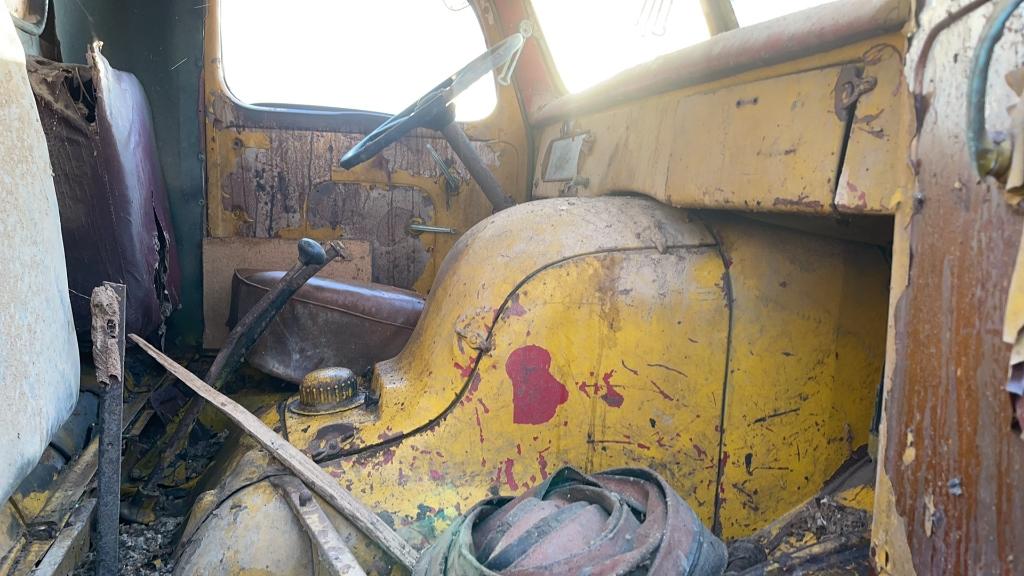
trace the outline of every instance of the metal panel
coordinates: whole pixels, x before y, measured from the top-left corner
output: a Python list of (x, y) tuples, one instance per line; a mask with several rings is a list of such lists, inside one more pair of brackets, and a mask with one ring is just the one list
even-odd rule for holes
[(775, 227), (753, 227), (726, 221), (715, 225), (730, 272), (734, 320), (732, 327), (721, 464), (719, 521), (723, 536), (745, 535), (800, 505), (810, 495), (816, 493), (855, 452), (866, 445), (879, 383), (882, 377), (888, 281), (887, 262), (879, 249), (863, 244), (833, 241)]
[(908, 153), (914, 130), (913, 101), (903, 74), (903, 55), (906, 49), (905, 43), (875, 45), (863, 55), (864, 77), (874, 78), (877, 87), (859, 98), (855, 104), (839, 182), (835, 197), (836, 210), (846, 213), (893, 213), (899, 201), (911, 195), (914, 184)]
[[(830, 67), (697, 94), (666, 94), (577, 119), (572, 126), (574, 131), (588, 131), (590, 138), (579, 161), (579, 177), (587, 183), (574, 186), (576, 195), (591, 196), (620, 191), (641, 192), (676, 206), (742, 209), (757, 211), (830, 213), (847, 121), (836, 114), (834, 91), (842, 68)], [(534, 196), (552, 197), (564, 194), (564, 184), (536, 181)], [(545, 139), (557, 138), (558, 126), (547, 129)]]

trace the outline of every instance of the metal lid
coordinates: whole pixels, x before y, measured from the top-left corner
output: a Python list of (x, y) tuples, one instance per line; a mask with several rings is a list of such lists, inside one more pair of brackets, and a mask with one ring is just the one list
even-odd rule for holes
[(315, 415), (337, 412), (353, 408), (363, 403), (365, 395), (358, 387), (358, 380), (355, 375), (350, 369), (342, 367), (330, 367), (315, 370), (307, 374), (300, 385), (298, 397), (289, 403), (289, 409), (298, 414)]

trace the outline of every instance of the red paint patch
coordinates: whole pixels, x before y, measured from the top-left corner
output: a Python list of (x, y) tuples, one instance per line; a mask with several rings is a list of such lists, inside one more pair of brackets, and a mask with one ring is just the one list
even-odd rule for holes
[(460, 403), (464, 404), (468, 402), (471, 402), (476, 392), (478, 392), (480, 384), (482, 380), (481, 375), (478, 373), (474, 374), (466, 393), (462, 400), (460, 400)]
[(639, 442), (635, 445), (639, 448), (643, 450), (649, 450), (650, 448), (650, 446)]
[(547, 350), (538, 346), (529, 345), (514, 350), (509, 356), (505, 365), (506, 372), (512, 382), (513, 390), (513, 422), (517, 424), (542, 424), (552, 420), (559, 406), (568, 400), (568, 389), (550, 374), (551, 356)]
[(468, 378), (472, 374), (473, 370), (471, 363), (467, 363), (467, 365), (463, 367), (460, 363), (456, 362), (452, 365), (459, 371), (461, 378)]
[(440, 471), (433, 469), (432, 468), (429, 472), (431, 480), (435, 481), (439, 481), (443, 480), (444, 476)]
[(693, 445), (694, 450), (699, 459), (704, 459), (707, 455), (706, 451), (699, 445), (695, 443)]
[(478, 398), (476, 400), (479, 405), (483, 408), (484, 412), (484, 414), (489, 414), (490, 411), (488, 406), (484, 403), (482, 399)]
[(482, 445), (485, 440), (479, 411), (474, 407), (476, 419), (476, 423), (478, 427), (479, 433), (479, 440)]
[(600, 397), (608, 406), (616, 408), (621, 407), (624, 401), (624, 397), (615, 388), (611, 381), (611, 379), (615, 372), (613, 369), (612, 371), (605, 373), (602, 378), (605, 386), (605, 394)]
[(538, 453), (538, 460), (537, 460), (540, 473), (542, 479), (548, 479), (548, 474), (547, 467), (548, 463), (544, 455), (544, 453), (551, 448), (546, 448)]
[(505, 483), (512, 491), (518, 491), (519, 487), (515, 479), (513, 470), (514, 462), (512, 459), (506, 459), (504, 463), (504, 469)]
[[(580, 392), (582, 392), (588, 398), (592, 397), (587, 389), (590, 385), (586, 382), (579, 382), (577, 386)], [(597, 387), (597, 384), (594, 384), (595, 388)]]

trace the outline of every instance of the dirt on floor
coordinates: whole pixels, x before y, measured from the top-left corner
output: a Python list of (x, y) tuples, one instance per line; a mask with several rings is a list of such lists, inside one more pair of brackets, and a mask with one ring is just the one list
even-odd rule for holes
[[(148, 524), (127, 521), (122, 517), (119, 552), (120, 574), (149, 576), (168, 575), (172, 573), (174, 548), (181, 529), (185, 521), (194, 495), (188, 490), (165, 486), (158, 483), (154, 511), (156, 520)], [(190, 443), (182, 457), (187, 472), (186, 483), (191, 483), (206, 470), (222, 445), (226, 436), (225, 432), (197, 442)], [(95, 555), (91, 551), (82, 565), (74, 572), (74, 576), (92, 576), (95, 572)], [(123, 510), (128, 509), (128, 502), (122, 504)]]

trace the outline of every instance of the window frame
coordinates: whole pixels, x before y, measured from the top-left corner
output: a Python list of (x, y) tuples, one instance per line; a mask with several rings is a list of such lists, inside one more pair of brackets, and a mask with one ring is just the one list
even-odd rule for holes
[[(293, 106), (271, 106), (246, 103), (233, 93), (227, 83), (224, 71), (221, 32), (221, 0), (208, 0), (206, 12), (202, 98), (207, 117), (224, 122), (224, 128), (279, 129), (331, 132), (369, 133), (394, 115), (388, 113), (339, 107), (337, 108), (297, 104)], [(470, 121), (458, 121), (461, 126), (472, 127), (482, 132), (491, 132), (508, 114), (508, 108), (518, 109), (518, 95), (507, 90), (497, 82), (497, 74), (493, 74), (496, 98), (495, 107), (487, 117)], [(489, 0), (467, 0), (475, 16), (487, 48), (496, 43), (497, 26), (489, 27), (481, 16), (481, 10), (493, 10)], [(405, 137), (434, 132), (418, 128)]]

